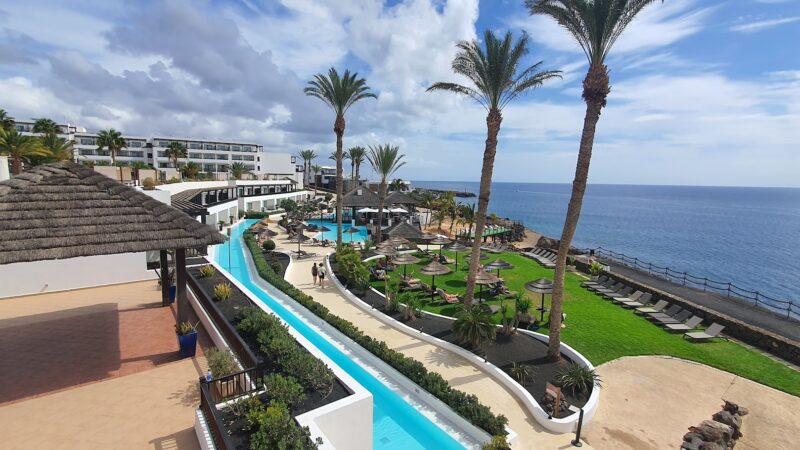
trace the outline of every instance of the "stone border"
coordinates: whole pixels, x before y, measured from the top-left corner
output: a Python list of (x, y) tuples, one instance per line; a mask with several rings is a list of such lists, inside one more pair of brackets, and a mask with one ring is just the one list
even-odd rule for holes
[[(579, 415), (575, 413), (566, 418), (556, 418), (548, 419), (548, 415), (530, 393), (510, 377), (506, 372), (469, 351), (451, 343), (412, 328), (374, 309), (343, 286), (333, 272), (328, 255), (325, 259), (326, 267), (331, 276), (329, 277), (344, 296), (364, 311), (386, 324), (410, 336), (415, 337), (459, 355), (471, 362), (505, 387), (524, 404), (540, 425), (550, 431), (558, 433), (568, 433), (576, 431)], [(588, 424), (594, 416), (599, 405), (600, 387), (595, 385), (584, 407), (584, 425)], [(582, 366), (591, 369), (595, 369), (593, 365), (581, 354), (566, 344), (562, 343), (562, 352)], [(527, 330), (519, 330), (545, 343), (549, 340), (548, 336)], [(423, 314), (450, 320), (455, 320), (450, 317), (424, 311)], [(375, 256), (364, 261), (381, 258), (383, 256)], [(513, 444), (509, 433), (509, 442)], [(380, 292), (371, 288), (377, 293), (382, 296)]]

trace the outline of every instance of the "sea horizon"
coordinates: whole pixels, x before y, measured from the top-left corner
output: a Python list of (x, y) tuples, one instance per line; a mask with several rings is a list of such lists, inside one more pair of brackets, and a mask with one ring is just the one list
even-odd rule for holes
[[(773, 189), (787, 189), (800, 190), (800, 186), (758, 186), (736, 185), (700, 185), (678, 184), (651, 184), (629, 183), (590, 183), (586, 186), (646, 186), (669, 187), (684, 187), (707, 188), (718, 188)], [(493, 180), (491, 184), (531, 184), (554, 185), (571, 185), (573, 182), (535, 182), (513, 181), (497, 181)], [(418, 183), (472, 183), (479, 184), (481, 181), (457, 180), (413, 180), (409, 179), (413, 188)]]

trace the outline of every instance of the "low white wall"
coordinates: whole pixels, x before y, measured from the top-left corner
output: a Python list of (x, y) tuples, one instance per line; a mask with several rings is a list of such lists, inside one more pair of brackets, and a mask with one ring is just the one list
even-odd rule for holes
[(43, 293), (155, 279), (155, 271), (147, 271), (145, 252), (108, 255), (103, 255), (54, 260), (27, 262), (3, 265), (0, 271), (0, 298)]

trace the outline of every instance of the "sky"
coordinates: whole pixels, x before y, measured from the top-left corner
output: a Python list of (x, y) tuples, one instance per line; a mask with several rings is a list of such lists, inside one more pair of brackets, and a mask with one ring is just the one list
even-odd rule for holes
[[(542, 68), (563, 71), (563, 79), (550, 82), (505, 107), (494, 172), (494, 181), (569, 183), (573, 177), (585, 106), (581, 98), (581, 82), (588, 66), (584, 55), (566, 32), (546, 17), (530, 16), (521, 0), (254, 0), (224, 1), (0, 0), (0, 107), (19, 120), (41, 117), (77, 124), (91, 131), (112, 127), (132, 135), (165, 135), (247, 140), (262, 143), (267, 151), (298, 153), (301, 149), (314, 148), (324, 166), (335, 149), (334, 114), (321, 102), (302, 93), (308, 80), (331, 67), (356, 71), (379, 96), (356, 104), (348, 113), (344, 146), (390, 144), (399, 146), (407, 164), (396, 174), (407, 179), (478, 181), (486, 133), (485, 110), (471, 100), (446, 92), (427, 93), (426, 88), (436, 81), (466, 82), (449, 69), (459, 41), (479, 39), (486, 30), (528, 34), (532, 45), (523, 65), (543, 61)], [(800, 118), (800, 0), (667, 0), (649, 5), (626, 30), (607, 58), (613, 87), (598, 125), (589, 183), (800, 187), (800, 149), (797, 142)]]

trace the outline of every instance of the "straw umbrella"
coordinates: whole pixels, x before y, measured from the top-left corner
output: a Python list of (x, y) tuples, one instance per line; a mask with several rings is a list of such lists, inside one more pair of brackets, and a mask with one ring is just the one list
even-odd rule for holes
[(458, 253), (467, 250), (468, 247), (465, 246), (459, 242), (454, 243), (448, 247), (448, 251), (449, 250), (455, 253), (455, 270), (457, 273), (458, 269)]
[(429, 249), (430, 241), (435, 238), (435, 236), (430, 234), (427, 234), (427, 233), (422, 236), (418, 239), (426, 241), (426, 252), (429, 252)]
[[(499, 278), (492, 274), (484, 270), (479, 270), (477, 274), (476, 273), (476, 278), (475, 283), (480, 285), (480, 289), (478, 297), (481, 298), (481, 302), (483, 300), (481, 297), (482, 293), (483, 285), (487, 285), (497, 283), (499, 280)], [(467, 280), (467, 277), (464, 278)]]
[(350, 242), (352, 242), (352, 237), (353, 233), (356, 233), (360, 231), (358, 228), (352, 226), (345, 230), (345, 232), (349, 234), (350, 238)]
[(431, 302), (434, 298), (434, 293), (436, 288), (435, 283), (435, 276), (440, 275), (444, 275), (450, 273), (451, 271), (448, 267), (436, 261), (432, 261), (427, 265), (423, 267), (420, 271), (423, 274), (432, 276), (431, 291)]
[(440, 257), (442, 254), (442, 250), (444, 245), (450, 244), (452, 241), (449, 239), (444, 237), (438, 236), (436, 238), (430, 241), (430, 243), (436, 245), (440, 245), (440, 253), (439, 251)]
[(419, 263), (421, 260), (410, 254), (401, 254), (393, 259), (393, 263), (404, 266), (403, 277), (406, 278), (407, 276), (407, 265)]
[(310, 239), (309, 237), (302, 234), (302, 232), (298, 232), (297, 234), (289, 239), (289, 242), (297, 242), (298, 244), (298, 249), (297, 251), (299, 255), (300, 253), (300, 244)]
[(491, 263), (486, 266), (486, 269), (490, 271), (493, 270), (497, 270), (498, 278), (500, 275), (500, 270), (511, 269), (515, 267), (513, 265), (501, 259), (497, 259)]
[(553, 286), (552, 280), (541, 278), (536, 280), (529, 282), (525, 284), (525, 289), (531, 292), (537, 293), (541, 294), (541, 307), (536, 309), (540, 311), (540, 323), (543, 322), (543, 315), (547, 310), (544, 305), (544, 298), (545, 294), (552, 294)]
[[(484, 260), (489, 259), (489, 256), (483, 253), (481, 253), (479, 257), (479, 260)], [(466, 255), (462, 258), (466, 261), (470, 261), (472, 257), (472, 254), (468, 254), (470, 255)]]

